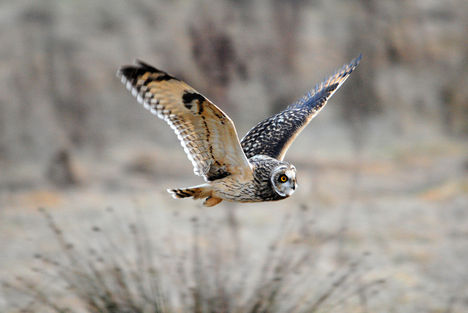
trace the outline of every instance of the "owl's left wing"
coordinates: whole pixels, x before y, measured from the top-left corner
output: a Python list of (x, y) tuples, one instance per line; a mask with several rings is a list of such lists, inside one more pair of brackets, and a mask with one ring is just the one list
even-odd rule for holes
[(251, 179), (252, 169), (242, 149), (233, 123), (227, 115), (206, 98), (184, 82), (166, 73), (140, 61), (135, 65), (122, 67), (116, 74), (144, 107), (168, 123), (175, 132), (194, 168), (195, 174), (203, 177), (208, 181), (220, 179), (233, 174), (240, 175), (240, 179)]
[(247, 158), (257, 155), (266, 155), (277, 159), (282, 160), (289, 147), (296, 137), (319, 112), (324, 107), (328, 100), (344, 82), (358, 65), (361, 59), (361, 54), (343, 67), (297, 101), (289, 106), (283, 111), (259, 123), (246, 134), (240, 142)]

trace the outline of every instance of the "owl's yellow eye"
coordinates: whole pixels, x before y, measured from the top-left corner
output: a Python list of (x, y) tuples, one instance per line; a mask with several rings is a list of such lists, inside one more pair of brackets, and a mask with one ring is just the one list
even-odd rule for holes
[(288, 177), (287, 176), (283, 174), (283, 176), (282, 174), (279, 178), (280, 182), (284, 182), (283, 183), (287, 181), (288, 179)]

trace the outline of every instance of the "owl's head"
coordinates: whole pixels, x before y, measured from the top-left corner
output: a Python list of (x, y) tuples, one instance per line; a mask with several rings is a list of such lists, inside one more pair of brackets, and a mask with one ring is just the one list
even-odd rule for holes
[(296, 181), (296, 169), (293, 165), (289, 164), (282, 164), (273, 169), (272, 174), (270, 179), (274, 189), (277, 194), (283, 197), (287, 197), (291, 196), (294, 192), (297, 186)]

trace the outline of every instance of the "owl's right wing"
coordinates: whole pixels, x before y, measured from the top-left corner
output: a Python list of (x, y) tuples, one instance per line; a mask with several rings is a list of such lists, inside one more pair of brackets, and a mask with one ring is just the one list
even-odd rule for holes
[(138, 60), (137, 65), (125, 66), (118, 71), (117, 75), (137, 99), (147, 109), (168, 123), (175, 132), (194, 168), (195, 174), (203, 177), (208, 181), (220, 179), (233, 174), (239, 175), (240, 180), (244, 179), (248, 180), (252, 179), (252, 169), (241, 147), (234, 124), (226, 114), (206, 98), (184, 82), (166, 73)]
[(283, 111), (259, 123), (248, 132), (240, 142), (247, 158), (257, 155), (266, 155), (279, 160), (282, 160), (289, 147), (296, 137), (319, 112), (324, 107), (328, 100), (344, 82), (358, 65), (361, 59), (361, 54), (359, 56), (343, 67), (309, 92), (296, 102), (290, 105)]

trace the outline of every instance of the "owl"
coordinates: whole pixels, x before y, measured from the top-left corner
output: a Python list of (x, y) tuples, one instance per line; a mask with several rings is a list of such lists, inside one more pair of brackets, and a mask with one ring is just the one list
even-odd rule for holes
[(136, 65), (124, 66), (118, 70), (117, 75), (132, 94), (150, 112), (167, 122), (174, 131), (193, 166), (195, 174), (203, 177), (206, 182), (200, 185), (186, 188), (168, 189), (174, 198), (183, 198), (204, 199), (204, 206), (213, 206), (224, 200), (238, 202), (253, 202), (274, 201), (287, 198), (293, 194), (298, 186), (296, 176), (296, 168), (284, 159), (286, 152), (296, 137), (318, 113), (359, 64), (362, 55), (360, 55), (337, 71), (283, 111), (258, 123), (239, 141), (235, 127), (230, 117), (204, 96), (184, 82), (141, 61), (137, 61)]

